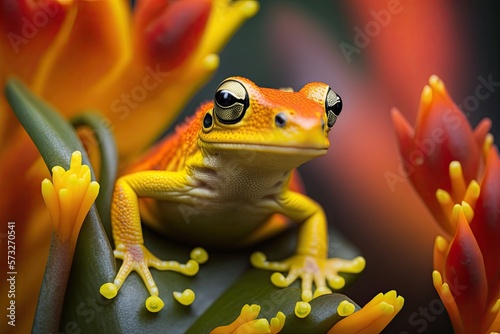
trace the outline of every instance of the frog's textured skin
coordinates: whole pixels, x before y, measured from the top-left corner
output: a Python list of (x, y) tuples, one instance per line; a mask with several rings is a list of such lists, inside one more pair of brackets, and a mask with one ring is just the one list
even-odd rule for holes
[[(112, 223), (116, 257), (124, 261), (113, 283), (105, 284), (100, 292), (108, 298), (114, 297), (131, 270), (136, 270), (142, 277), (153, 299), (158, 302), (158, 291), (148, 267), (154, 267), (161, 270), (174, 270), (193, 276), (198, 270), (198, 263), (192, 259), (185, 265), (170, 261), (161, 261), (151, 254), (143, 244), (141, 220), (156, 230), (171, 237), (199, 245), (233, 247), (260, 239), (283, 229), (287, 220), (302, 224), (295, 256), (281, 262), (267, 262), (262, 252), (252, 255), (251, 261), (256, 267), (289, 272), (288, 277), (275, 273), (271, 280), (278, 286), (287, 286), (298, 278), (302, 279), (302, 297), (306, 302), (315, 296), (331, 292), (326, 283), (335, 288), (343, 287), (343, 279), (338, 275), (338, 271), (359, 272), (364, 268), (364, 258), (357, 258), (353, 260), (328, 259), (327, 221), (321, 206), (302, 193), (294, 171), (301, 164), (326, 153), (329, 146), (328, 133), (335, 122), (342, 106), (341, 98), (326, 85), (321, 83), (309, 83), (296, 93), (286, 89), (279, 90), (259, 87), (249, 80), (241, 77), (232, 77), (223, 81), (217, 90), (213, 102), (202, 105), (194, 115), (117, 180), (112, 202)], [(316, 283), (316, 293), (312, 293), (312, 282)], [(157, 305), (150, 311), (158, 311), (162, 306)]]

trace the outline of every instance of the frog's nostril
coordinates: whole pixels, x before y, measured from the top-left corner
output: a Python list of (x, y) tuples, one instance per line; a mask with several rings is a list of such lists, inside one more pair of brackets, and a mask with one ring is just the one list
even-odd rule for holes
[(279, 127), (284, 127), (286, 124), (287, 118), (285, 114), (283, 113), (278, 113), (275, 117), (275, 124)]

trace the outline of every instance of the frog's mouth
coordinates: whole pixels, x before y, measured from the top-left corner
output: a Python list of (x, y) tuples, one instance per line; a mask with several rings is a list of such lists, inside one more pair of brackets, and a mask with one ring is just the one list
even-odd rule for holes
[(307, 156), (311, 157), (320, 156), (326, 154), (328, 147), (305, 147), (289, 145), (291, 146), (268, 145), (266, 144), (235, 143), (213, 142), (208, 142), (200, 140), (202, 148), (209, 150), (232, 151), (238, 151), (259, 152), (280, 155), (286, 155)]

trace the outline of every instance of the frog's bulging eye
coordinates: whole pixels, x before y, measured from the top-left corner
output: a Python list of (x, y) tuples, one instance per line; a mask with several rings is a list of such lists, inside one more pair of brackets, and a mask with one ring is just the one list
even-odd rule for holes
[(325, 109), (327, 117), (327, 123), (330, 128), (334, 125), (336, 121), (338, 116), (340, 115), (342, 108), (342, 101), (339, 95), (329, 88), (328, 91), (325, 101)]
[(233, 124), (238, 122), (242, 119), (249, 104), (248, 94), (243, 84), (235, 80), (227, 80), (220, 84), (214, 96), (214, 113), (219, 121), (226, 124)]

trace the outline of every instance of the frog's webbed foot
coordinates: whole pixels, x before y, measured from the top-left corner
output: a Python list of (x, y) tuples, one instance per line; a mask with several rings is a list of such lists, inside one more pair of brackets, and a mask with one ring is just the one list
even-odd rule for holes
[[(339, 272), (354, 273), (359, 273), (365, 268), (365, 259), (362, 257), (357, 257), (352, 260), (348, 260), (336, 258), (322, 258), (309, 255), (296, 254), (282, 261), (273, 262), (269, 262), (264, 254), (259, 251), (251, 255), (251, 263), (257, 268), (277, 271), (271, 277), (272, 283), (278, 287), (287, 287), (300, 277), (302, 284), (302, 300), (308, 302), (313, 298), (332, 292), (329, 287), (336, 289), (342, 288), (345, 284), (344, 278), (339, 275)], [(314, 295), (312, 290), (313, 282), (316, 287)], [(288, 272), (288, 275), (284, 275), (279, 272)]]
[[(148, 289), (150, 296), (146, 301), (146, 308), (151, 312), (157, 312), (161, 310), (164, 305), (163, 301), (159, 298), (159, 291), (150, 271), (149, 266), (161, 270), (168, 270), (178, 272), (188, 276), (193, 276), (199, 271), (199, 265), (197, 261), (190, 259), (186, 264), (182, 264), (176, 261), (163, 261), (154, 256), (143, 244), (119, 244), (114, 252), (115, 258), (123, 260), (122, 264), (117, 275), (112, 283), (103, 284), (100, 289), (100, 293), (105, 297), (109, 299), (113, 298), (117, 295), (118, 291), (126, 279), (132, 271), (136, 271), (139, 275)], [(184, 305), (190, 305), (194, 300), (194, 291), (187, 289), (183, 292), (174, 292), (174, 298)], [(192, 251), (192, 258), (194, 253)]]

